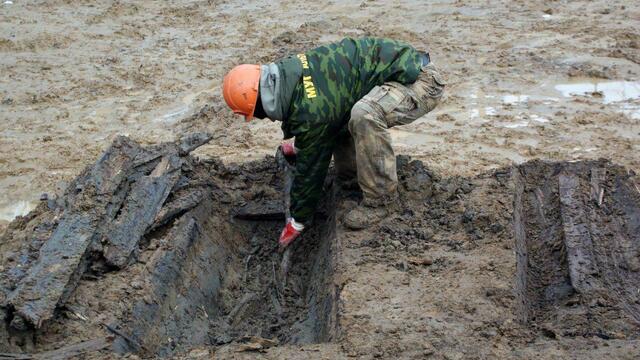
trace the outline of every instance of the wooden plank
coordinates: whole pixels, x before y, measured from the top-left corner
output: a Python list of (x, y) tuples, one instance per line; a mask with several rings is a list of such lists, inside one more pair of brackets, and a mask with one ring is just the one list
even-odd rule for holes
[(617, 218), (617, 222), (619, 231), (616, 232), (614, 239), (618, 245), (623, 256), (626, 268), (632, 272), (640, 272), (640, 196), (633, 178), (622, 178), (618, 177), (615, 182), (616, 188), (614, 195), (615, 204), (617, 209), (621, 210), (621, 216)]
[(522, 322), (527, 322), (529, 318), (529, 297), (527, 293), (528, 273), (529, 269), (528, 252), (525, 225), (526, 221), (524, 211), (524, 183), (521, 172), (518, 167), (514, 166), (511, 171), (511, 178), (513, 183), (514, 195), (513, 224), (514, 228), (516, 259), (516, 284), (515, 288), (519, 317)]
[(134, 183), (125, 201), (120, 214), (110, 225), (110, 229), (106, 235), (104, 255), (108, 263), (119, 268), (126, 266), (133, 252), (137, 247), (140, 240), (153, 222), (173, 187), (179, 178), (179, 169), (181, 165), (181, 161), (177, 155), (164, 157), (149, 176), (143, 176)]
[(0, 360), (30, 360), (34, 357), (28, 354), (10, 353), (0, 353)]
[(604, 186), (606, 179), (606, 168), (599, 168), (595, 167), (591, 169), (590, 193), (591, 199), (593, 202), (601, 207), (604, 199)]
[[(214, 138), (209, 133), (192, 133), (180, 139), (178, 144), (180, 155), (186, 155), (201, 146), (206, 144)], [(219, 134), (216, 138), (223, 137), (223, 134)]]
[(265, 220), (263, 221), (285, 220), (285, 212), (283, 204), (283, 200), (266, 200), (258, 202), (251, 202), (242, 207), (236, 212), (235, 217), (240, 219), (249, 220)]
[(593, 245), (588, 224), (588, 218), (584, 208), (584, 204), (580, 196), (580, 179), (575, 173), (571, 173), (564, 171), (559, 176), (559, 188), (561, 217), (563, 226), (564, 238), (564, 242), (567, 252), (567, 258), (571, 283), (575, 290), (583, 294), (596, 286), (595, 279), (593, 275), (597, 273), (595, 266), (593, 251)]
[(123, 197), (118, 191), (132, 172), (132, 159), (141, 152), (141, 148), (136, 144), (127, 138), (119, 137), (105, 152), (97, 162), (74, 181), (67, 190), (69, 194), (67, 206), (56, 229), (40, 249), (38, 258), (13, 292), (9, 294), (7, 302), (17, 311), (11, 326), (25, 331), (28, 322), (39, 329), (45, 321), (51, 318), (56, 307), (64, 302), (75, 288), (87, 265), (87, 252), (93, 242), (100, 240), (98, 235), (110, 208), (118, 207)]
[[(165, 203), (156, 216), (154, 222), (148, 231), (152, 231), (166, 224), (197, 206), (203, 200), (204, 192), (200, 189), (195, 189), (170, 201), (170, 202)], [(174, 198), (177, 195), (173, 194)]]
[[(99, 218), (95, 212), (87, 212), (83, 214), (69, 214), (63, 218), (51, 237), (41, 248), (38, 260), (29, 273), (20, 283), (16, 290), (10, 294), (8, 302), (16, 309), (17, 314), (38, 328), (53, 315), (53, 311), (69, 287), (75, 287), (81, 267), (86, 250), (93, 238)], [(16, 320), (13, 324), (19, 324)]]
[(43, 360), (62, 360), (67, 359), (87, 353), (99, 351), (108, 347), (112, 343), (107, 337), (82, 342), (66, 346), (55, 350), (34, 354), (32, 359)]

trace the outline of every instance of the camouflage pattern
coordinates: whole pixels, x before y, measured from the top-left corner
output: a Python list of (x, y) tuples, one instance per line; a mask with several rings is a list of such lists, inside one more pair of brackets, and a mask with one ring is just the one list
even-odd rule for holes
[(336, 148), (335, 158), (353, 159), (355, 153), (355, 164), (344, 164), (338, 169), (356, 166), (358, 182), (363, 192), (364, 205), (370, 207), (382, 206), (394, 202), (397, 198), (397, 183), (396, 158), (391, 143), (391, 139), (387, 129), (394, 126), (408, 124), (434, 109), (441, 99), (445, 84), (439, 72), (433, 64), (429, 64), (422, 69), (417, 81), (412, 84), (406, 85), (395, 82), (391, 82), (378, 86), (354, 105), (348, 127), (353, 138), (353, 146), (346, 142), (342, 142), (342, 147)]
[(297, 149), (297, 161), (291, 193), (291, 214), (298, 221), (307, 223), (311, 218), (322, 193), (322, 189), (334, 148), (338, 138), (346, 133), (352, 107), (375, 87), (391, 81), (401, 84), (410, 84), (416, 81), (420, 72), (421, 61), (419, 52), (409, 45), (397, 41), (374, 38), (351, 39), (347, 38), (339, 42), (320, 47), (298, 55), (303, 68), (303, 76), (293, 93), (288, 116), (281, 126), (286, 138), (295, 137), (295, 145)]

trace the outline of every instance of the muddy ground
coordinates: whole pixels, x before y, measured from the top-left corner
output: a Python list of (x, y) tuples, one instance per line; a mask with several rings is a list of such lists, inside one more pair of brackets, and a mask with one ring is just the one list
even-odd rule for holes
[(327, 195), (316, 214), (314, 224), (293, 246), (289, 272), (284, 275), (275, 238), (284, 221), (283, 173), (273, 157), (247, 163), (226, 165), (218, 159), (200, 160), (185, 154), (204, 138), (196, 135), (193, 140), (142, 147), (126, 137), (117, 138), (99, 159), (80, 174), (62, 194), (42, 201), (36, 209), (12, 222), (0, 241), (0, 358), (43, 358), (80, 353), (80, 357), (101, 358), (125, 357), (228, 358), (424, 358), (447, 359), (524, 358), (637, 358), (640, 354), (640, 298), (637, 284), (640, 279), (640, 182), (634, 172), (606, 160), (569, 162), (532, 161), (522, 165), (494, 170), (471, 177), (445, 176), (406, 156), (398, 156), (401, 210), (367, 231), (353, 232), (342, 227), (340, 217), (358, 202), (361, 193), (329, 176), (325, 184)]
[(221, 137), (199, 152), (204, 156), (219, 156), (229, 162), (272, 154), (282, 135), (276, 122), (256, 122), (248, 126), (228, 113), (219, 92), (224, 72), (241, 62), (263, 62), (345, 36), (371, 35), (393, 37), (427, 49), (449, 82), (444, 103), (433, 113), (408, 126), (393, 131), (397, 149), (447, 173), (468, 175), (533, 158), (565, 159), (606, 157), (637, 170), (639, 143), (640, 49), (640, 5), (633, 1), (360, 1), (202, 1), (183, 1), (143, 3), (124, 1), (83, 2), (18, 0), (0, 5), (0, 192), (0, 221), (8, 221), (34, 207), (41, 193), (60, 188), (107, 147), (116, 135), (126, 134), (145, 144), (168, 140), (189, 129), (209, 130)]
[[(520, 271), (515, 251), (518, 243), (511, 232), (513, 193), (499, 180), (509, 164), (534, 159), (569, 160), (607, 158), (629, 170), (640, 171), (639, 79), (640, 5), (629, 1), (462, 1), (424, 2), (340, 1), (296, 2), (179, 1), (166, 3), (39, 1), (16, 1), (0, 4), (0, 227), (40, 204), (41, 193), (58, 194), (119, 135), (127, 135), (143, 144), (154, 144), (198, 129), (211, 132), (215, 139), (195, 152), (201, 160), (228, 164), (272, 155), (281, 135), (277, 123), (255, 122), (249, 126), (230, 115), (223, 105), (219, 87), (224, 71), (241, 62), (262, 62), (345, 36), (375, 35), (393, 37), (427, 48), (448, 79), (446, 98), (437, 110), (408, 126), (393, 131), (397, 151), (421, 160), (444, 183), (470, 181), (474, 190), (453, 198), (408, 207), (416, 214), (389, 223), (400, 225), (409, 236), (383, 225), (371, 232), (351, 233), (335, 228), (343, 248), (341, 276), (339, 341), (315, 345), (287, 345), (269, 349), (266, 357), (386, 357), (485, 358), (489, 357), (636, 358), (639, 345), (624, 324), (613, 321), (615, 332), (574, 332), (556, 326), (552, 304), (526, 310), (516, 303), (525, 291), (516, 284)], [(468, 207), (478, 214), (488, 214), (488, 225), (472, 226), (462, 220)], [(537, 326), (521, 325), (524, 312), (546, 319)], [(257, 355), (235, 352), (232, 345), (216, 349), (222, 357)], [(619, 306), (602, 296), (589, 299), (596, 306)], [(559, 290), (550, 294), (567, 295), (562, 281), (549, 280)], [(129, 278), (115, 271), (105, 276), (114, 277), (129, 285)], [(60, 343), (51, 339), (36, 350), (48, 350)], [(345, 193), (338, 212), (354, 202)], [(277, 331), (267, 334), (284, 342), (290, 341)], [(129, 299), (133, 290), (122, 288), (121, 298)], [(276, 223), (259, 231), (278, 233)], [(193, 350), (194, 357), (213, 349)], [(104, 326), (94, 325), (102, 335)]]
[(327, 204), (321, 206), (317, 225), (304, 236), (308, 239), (292, 253), (291, 262), (295, 264), (286, 274), (282, 273), (276, 242), (272, 238), (283, 224), (282, 173), (273, 158), (254, 163), (226, 167), (219, 161), (198, 162), (171, 144), (142, 148), (128, 138), (120, 137), (59, 196), (45, 201), (27, 216), (13, 222), (2, 239), (1, 308), (4, 321), (0, 343), (7, 350), (35, 353), (57, 349), (64, 345), (106, 338), (105, 334), (117, 335), (109, 351), (121, 354), (132, 352), (147, 356), (167, 356), (200, 345), (224, 345), (251, 335), (283, 343), (305, 343), (331, 340), (336, 325), (336, 292), (329, 277), (334, 268), (335, 211)]

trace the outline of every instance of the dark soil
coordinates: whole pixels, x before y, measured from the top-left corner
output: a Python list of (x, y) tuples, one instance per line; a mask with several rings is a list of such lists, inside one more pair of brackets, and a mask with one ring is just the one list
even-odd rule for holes
[(640, 278), (640, 263), (638, 257), (640, 249), (640, 198), (633, 174), (622, 168), (603, 160), (573, 163), (548, 163), (535, 161), (514, 169), (515, 192), (515, 227), (518, 252), (518, 296), (521, 303), (522, 318), (551, 336), (597, 336), (603, 338), (637, 338), (640, 327), (640, 295), (637, 288)]
[[(634, 174), (605, 161), (567, 163), (533, 162), (472, 177), (443, 178), (418, 161), (398, 156), (401, 210), (365, 232), (347, 232), (339, 222), (340, 215), (359, 201), (359, 191), (328, 177), (325, 185), (326, 195), (312, 225), (293, 245), (290, 272), (283, 274), (276, 240), (284, 221), (283, 195), (284, 177), (273, 156), (251, 163), (224, 165), (218, 160), (199, 161), (187, 153), (206, 139), (194, 137), (191, 145), (169, 143), (146, 148), (120, 137), (93, 166), (88, 167), (61, 196), (45, 198), (35, 211), (12, 222), (0, 243), (1, 349), (8, 353), (73, 354), (92, 352), (98, 357), (132, 353), (145, 357), (167, 357), (196, 352), (251, 350), (273, 350), (276, 358), (284, 346), (332, 342), (340, 344), (341, 354), (362, 357), (422, 357), (440, 350), (472, 353), (477, 346), (475, 340), (504, 336), (512, 344), (527, 344), (537, 339), (562, 338), (636, 339), (637, 329), (637, 297), (640, 197)], [(510, 260), (518, 265), (513, 289), (493, 285), (486, 277), (501, 270)], [(464, 284), (451, 285), (469, 273), (480, 279), (481, 298), (465, 296)], [(502, 253), (516, 246), (516, 259), (486, 260), (482, 252)], [(425, 323), (438, 330), (427, 344), (400, 345), (420, 340)], [(497, 310), (520, 321), (491, 320)], [(459, 300), (451, 301), (441, 296), (449, 292), (460, 292)], [(440, 308), (448, 317), (433, 318)], [(421, 296), (422, 287), (436, 290)], [(397, 303), (380, 306), (393, 297)], [(459, 331), (460, 339), (446, 334)], [(90, 221), (69, 221), (88, 216)], [(400, 312), (388, 318), (389, 309)]]
[[(4, 236), (2, 285), (4, 325), (1, 340), (4, 347), (11, 351), (35, 352), (101, 336), (116, 335), (112, 351), (167, 356), (200, 345), (222, 345), (251, 336), (273, 340), (277, 343), (303, 343), (330, 341), (336, 329), (336, 290), (331, 284), (335, 238), (335, 215), (331, 205), (334, 197), (328, 196), (316, 218), (317, 225), (304, 235), (301, 245), (294, 247), (291, 260), (295, 264), (285, 276), (281, 271), (281, 255), (277, 250), (277, 235), (284, 222), (281, 197), (283, 180), (274, 158), (227, 168), (217, 161), (201, 162), (184, 156), (169, 195), (160, 201), (161, 208), (147, 206), (148, 202), (156, 203), (157, 191), (150, 191), (144, 199), (134, 191), (158, 164), (153, 164), (124, 180), (108, 195), (70, 191), (60, 198), (43, 203), (27, 217), (16, 220)], [(102, 206), (97, 200), (107, 196), (109, 206), (113, 207), (114, 198), (124, 199), (113, 217), (101, 217), (112, 223), (91, 222), (82, 232), (102, 241), (84, 244), (84, 249), (73, 243), (64, 249), (83, 258), (82, 262), (64, 263), (70, 256), (40, 251), (56, 228), (58, 233), (79, 197), (83, 198), (83, 208), (89, 209)], [(32, 300), (22, 294), (30, 279), (40, 272), (44, 260), (70, 268), (67, 272), (80, 277), (74, 284), (68, 282), (39, 289), (41, 296)], [(130, 254), (119, 256), (116, 264), (109, 255), (113, 253), (114, 224), (137, 223), (148, 219), (137, 240), (131, 225), (125, 224), (126, 235), (119, 237), (119, 248), (135, 247)], [(44, 320), (38, 323), (23, 315), (20, 309), (28, 308), (42, 297), (56, 298), (52, 313), (39, 312)], [(280, 221), (240, 220), (235, 217), (237, 210), (249, 206), (256, 212), (273, 213), (273, 204), (279, 204)], [(118, 139), (119, 145), (111, 147), (102, 158), (119, 158), (138, 146), (126, 139)], [(94, 176), (100, 162), (85, 171), (69, 188), (74, 189), (88, 177)], [(127, 206), (135, 196), (138, 206)], [(149, 153), (162, 152), (157, 149), (147, 149)], [(24, 298), (20, 304), (13, 299)], [(137, 217), (126, 213), (137, 212)]]

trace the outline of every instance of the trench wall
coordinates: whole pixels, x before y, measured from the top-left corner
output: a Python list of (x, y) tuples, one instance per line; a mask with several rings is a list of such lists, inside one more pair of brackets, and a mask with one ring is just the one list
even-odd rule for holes
[(542, 330), (549, 336), (598, 336), (604, 338), (637, 338), (640, 321), (640, 295), (636, 289), (640, 279), (640, 194), (636, 175), (605, 160), (569, 163), (555, 163), (535, 161), (516, 167), (512, 171), (514, 194), (514, 232), (516, 247), (517, 273), (515, 285), (519, 316), (522, 321)]
[[(202, 203), (179, 219), (163, 236), (166, 247), (156, 255), (148, 266), (153, 269), (149, 277), (148, 294), (134, 304), (127, 323), (123, 325), (124, 332), (130, 334), (131, 340), (119, 336), (114, 344), (114, 350), (120, 353), (133, 352), (164, 357), (200, 345), (217, 345), (240, 340), (247, 335), (274, 338), (287, 343), (311, 343), (331, 341), (337, 330), (337, 288), (334, 284), (333, 274), (336, 263), (335, 212), (328, 205), (318, 224), (302, 239), (304, 243), (294, 249), (288, 284), (297, 291), (287, 291), (273, 306), (275, 284), (270, 282), (272, 270), (279, 270), (274, 260), (280, 257), (272, 251), (277, 241), (278, 230), (282, 225), (282, 221), (237, 221), (227, 212), (219, 212), (214, 199)], [(326, 202), (333, 203), (333, 197)]]

